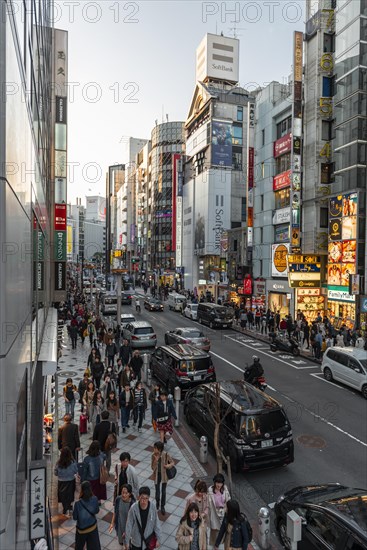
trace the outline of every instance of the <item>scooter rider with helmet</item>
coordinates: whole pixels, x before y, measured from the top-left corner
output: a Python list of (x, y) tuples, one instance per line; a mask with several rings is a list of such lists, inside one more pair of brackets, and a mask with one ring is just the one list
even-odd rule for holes
[(259, 356), (253, 355), (252, 360), (253, 358), (253, 364), (244, 371), (244, 377), (245, 381), (253, 385), (256, 380), (264, 374), (264, 370), (260, 362)]

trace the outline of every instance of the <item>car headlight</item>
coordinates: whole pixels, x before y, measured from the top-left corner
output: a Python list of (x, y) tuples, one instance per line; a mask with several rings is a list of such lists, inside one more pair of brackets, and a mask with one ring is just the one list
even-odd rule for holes
[(280, 495), (276, 501), (277, 504), (280, 504), (285, 498), (285, 496), (284, 495)]

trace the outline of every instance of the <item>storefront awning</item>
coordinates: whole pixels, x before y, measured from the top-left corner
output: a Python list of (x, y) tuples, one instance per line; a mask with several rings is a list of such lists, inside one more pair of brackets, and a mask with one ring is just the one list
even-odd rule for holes
[(42, 372), (43, 376), (53, 375), (56, 373), (57, 365), (57, 354), (58, 320), (57, 309), (49, 307), (48, 313), (44, 329), (43, 338), (38, 361), (42, 363)]

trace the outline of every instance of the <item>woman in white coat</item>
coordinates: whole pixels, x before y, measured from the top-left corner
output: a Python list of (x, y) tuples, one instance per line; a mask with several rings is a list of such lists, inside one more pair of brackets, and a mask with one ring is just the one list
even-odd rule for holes
[(225, 484), (225, 480), (223, 474), (216, 474), (213, 479), (213, 485), (208, 489), (209, 512), (209, 517), (210, 537), (209, 544), (214, 546), (226, 509), (226, 504), (231, 497), (228, 489)]

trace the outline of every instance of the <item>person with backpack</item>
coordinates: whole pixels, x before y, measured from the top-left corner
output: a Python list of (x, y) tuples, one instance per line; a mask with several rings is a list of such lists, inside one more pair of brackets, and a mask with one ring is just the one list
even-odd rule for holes
[(76, 385), (73, 384), (73, 382), (72, 378), (67, 378), (66, 383), (66, 384), (63, 389), (63, 394), (65, 402), (65, 412), (66, 414), (70, 414), (72, 419), (74, 418), (75, 401), (75, 394), (77, 393), (77, 389)]
[(99, 389), (101, 384), (101, 380), (104, 373), (104, 366), (102, 362), (101, 363), (100, 358), (97, 354), (91, 366), (91, 372), (93, 380), (97, 389)]
[(112, 338), (109, 338), (106, 347), (105, 351), (107, 366), (115, 367), (114, 366), (115, 355), (118, 353), (118, 349), (115, 343)]
[(250, 533), (251, 528), (245, 515), (241, 513), (239, 503), (235, 500), (232, 499), (227, 502), (226, 511), (218, 534), (214, 546), (214, 550), (217, 550), (224, 537), (224, 550), (247, 550), (250, 541), (252, 537), (252, 532)]

